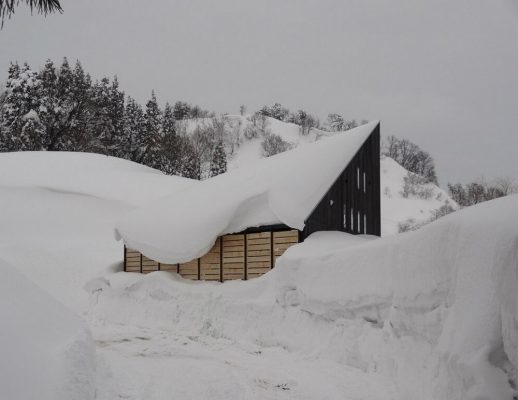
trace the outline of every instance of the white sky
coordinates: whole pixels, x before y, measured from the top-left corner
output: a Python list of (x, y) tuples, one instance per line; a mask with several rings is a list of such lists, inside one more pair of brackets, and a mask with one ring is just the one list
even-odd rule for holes
[(330, 112), (339, 112), (347, 118), (382, 120), (382, 133), (410, 138), (435, 157), (442, 186), (449, 181), (465, 181), (484, 175), (488, 178), (503, 174), (518, 179), (518, 0), (249, 0), (108, 0), (63, 0), (64, 14), (46, 17), (32, 16), (22, 6), (0, 33), (0, 78), (6, 78), (9, 60), (28, 61), (34, 68), (42, 66), (47, 57), (59, 63), (63, 55), (73, 62), (77, 57), (94, 77), (118, 74), (122, 89), (143, 103), (154, 88), (161, 102), (185, 100), (219, 112), (238, 113), (240, 103), (252, 110), (277, 101), (292, 109), (303, 108), (323, 118)]

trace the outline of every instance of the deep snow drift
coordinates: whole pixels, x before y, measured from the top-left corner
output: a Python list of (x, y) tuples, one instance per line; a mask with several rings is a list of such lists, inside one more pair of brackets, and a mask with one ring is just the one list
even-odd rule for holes
[(56, 152), (19, 152), (0, 154), (0, 187), (25, 188), (39, 188), (71, 194), (87, 195), (106, 200), (120, 201), (132, 205), (140, 205), (151, 200), (178, 192), (190, 186), (198, 183), (198, 181), (175, 176), (168, 176), (156, 170), (137, 163), (113, 157), (88, 153)]
[(0, 335), (0, 398), (8, 400), (36, 399), (45, 400), (87, 400), (93, 398), (94, 390), (94, 344), (89, 330), (82, 320), (8, 264), (0, 260), (0, 267), (2, 274), (0, 281), (0, 320), (1, 324)]
[[(122, 245), (113, 238), (114, 223), (140, 204), (184, 189), (176, 180), (130, 162), (95, 155), (52, 153), (0, 154), (0, 257), (66, 306), (87, 319), (97, 347), (96, 390), (98, 399), (124, 398), (133, 400), (182, 398), (203, 399), (395, 399), (510, 399), (509, 379), (516, 379), (518, 344), (517, 332), (518, 198), (514, 196), (464, 210), (414, 232), (378, 239), (328, 233), (316, 235), (284, 254), (276, 269), (259, 279), (244, 282), (210, 283), (185, 281), (173, 274), (159, 272), (144, 276), (119, 272), (122, 267)], [(27, 339), (27, 347), (12, 346), (22, 361), (33, 337), (12, 322), (13, 330), (3, 328), (9, 311), (25, 309), (20, 304), (1, 313), (3, 331)], [(46, 299), (33, 306), (43, 315), (63, 312), (67, 322), (70, 314)], [(400, 176), (391, 183), (394, 207), (404, 209), (404, 201), (416, 202), (396, 196)], [(121, 176), (127, 176), (136, 185), (121, 185), (117, 174), (110, 173), (115, 162)], [(3, 284), (16, 289), (19, 275), (4, 275)], [(54, 365), (67, 365), (66, 352), (57, 353)], [(0, 342), (0, 353), (6, 354), (11, 341)], [(40, 379), (26, 371), (24, 383)], [(89, 357), (84, 358), (79, 370), (88, 371)], [(76, 158), (85, 166), (81, 171), (73, 170)], [(2, 372), (9, 367), (4, 357), (0, 362)], [(7, 397), (5, 386), (0, 384), (0, 397)], [(49, 165), (56, 165), (45, 173), (38, 173)], [(402, 168), (393, 163), (388, 172)], [(55, 336), (65, 342), (68, 334)], [(51, 332), (53, 328), (44, 326), (42, 332)], [(32, 351), (46, 358), (46, 352)], [(150, 189), (139, 194), (139, 187)]]
[(381, 239), (361, 238), (339, 233), (317, 233), (303, 244), (293, 247), (284, 255), (271, 273), (253, 281), (219, 284), (187, 283), (166, 273), (154, 273), (125, 284), (116, 279), (98, 295), (92, 314), (100, 320), (201, 334), (213, 338), (225, 338), (233, 341), (254, 343), (262, 347), (279, 346), (294, 354), (330, 360), (389, 378), (395, 382), (401, 399), (511, 399), (517, 376), (518, 354), (518, 196), (512, 196), (473, 207), (448, 216), (417, 231)]

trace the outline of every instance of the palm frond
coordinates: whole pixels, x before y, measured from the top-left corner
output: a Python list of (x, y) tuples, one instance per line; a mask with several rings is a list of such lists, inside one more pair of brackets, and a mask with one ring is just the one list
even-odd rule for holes
[(40, 14), (46, 15), (50, 13), (63, 11), (59, 0), (0, 0), (0, 18), (3, 24), (5, 17), (9, 18), (15, 13), (15, 8), (19, 5), (20, 1), (24, 2), (31, 8), (31, 12), (35, 11)]

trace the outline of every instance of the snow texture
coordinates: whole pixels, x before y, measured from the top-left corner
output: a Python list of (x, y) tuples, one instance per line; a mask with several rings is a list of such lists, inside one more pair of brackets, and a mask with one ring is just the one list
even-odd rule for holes
[(82, 320), (46, 293), (13, 267), (0, 260), (2, 275), (0, 282), (0, 318), (1, 322), (0, 337), (0, 395), (1, 399), (18, 400), (32, 399), (49, 400), (88, 400), (94, 397), (94, 381), (95, 349), (90, 331)]
[(491, 400), (511, 400), (516, 393), (518, 341), (518, 195), (486, 203), (452, 214), (417, 231), (379, 239), (334, 232), (315, 233), (303, 243), (290, 248), (280, 259), (274, 270), (261, 278), (245, 282), (234, 281), (223, 284), (188, 283), (167, 273), (158, 272), (127, 282), (114, 279), (108, 290), (103, 290), (92, 313), (101, 321), (129, 325), (140, 324), (152, 329), (181, 331), (184, 335), (203, 335), (215, 340), (221, 338), (240, 343), (252, 343), (262, 348), (282, 348), (295, 356), (336, 362), (394, 382), (398, 395), (394, 397), (387, 391), (386, 398), (410, 399)]
[(175, 193), (199, 182), (198, 181), (174, 176), (168, 176), (154, 169), (129, 161), (103, 155), (86, 153), (56, 152), (18, 152), (1, 154), (0, 161), (0, 185), (7, 187), (18, 187), (42, 188), (54, 191), (60, 191), (72, 194), (84, 194), (107, 200), (122, 201), (131, 205), (140, 205), (154, 199)]
[(158, 200), (136, 210), (122, 220), (117, 226), (117, 233), (128, 247), (141, 251), (144, 255), (163, 263), (173, 263), (189, 261), (206, 253), (221, 234), (238, 232), (250, 227), (282, 223), (296, 229), (303, 229), (305, 220), (378, 124), (375, 120), (365, 125), (314, 143), (302, 145), (293, 150), (260, 160), (245, 167), (241, 167), (207, 180), (180, 193)]
[[(273, 271), (255, 280), (214, 283), (186, 281), (175, 274), (160, 271), (147, 275), (118, 272), (122, 269), (122, 244), (113, 240), (114, 223), (143, 203), (187, 189), (168, 177), (126, 161), (86, 154), (29, 153), (0, 155), (0, 250), (3, 274), (0, 283), (0, 399), (88, 398), (90, 394), (91, 354), (85, 325), (58, 301), (86, 320), (96, 343), (95, 385), (96, 399), (238, 399), (511, 400), (516, 391), (518, 354), (518, 196), (511, 196), (459, 211), (413, 232), (379, 238), (331, 232), (318, 233), (286, 251)], [(399, 177), (390, 180), (392, 209), (404, 211), (408, 204), (415, 204), (415, 214), (431, 204), (399, 196), (404, 169)], [(401, 167), (387, 159), (382, 162), (382, 185)], [(124, 188), (119, 181), (120, 175), (137, 185)], [(145, 187), (150, 193), (134, 193)]]

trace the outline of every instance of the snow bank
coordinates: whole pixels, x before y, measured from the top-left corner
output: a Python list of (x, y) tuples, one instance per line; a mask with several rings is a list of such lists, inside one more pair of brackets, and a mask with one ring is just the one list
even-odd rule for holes
[(300, 146), (296, 149), (261, 160), (246, 167), (239, 168), (192, 186), (178, 194), (158, 200), (136, 210), (117, 225), (117, 233), (129, 247), (140, 251), (147, 256), (163, 263), (173, 263), (189, 261), (206, 253), (220, 234), (237, 232), (250, 227), (272, 224), (283, 223), (293, 228), (303, 229), (305, 220), (374, 129), (380, 123), (376, 121), (318, 142)]
[(189, 282), (165, 272), (136, 277), (129, 283), (115, 278), (97, 294), (97, 303), (91, 316), (98, 320), (158, 328), (251, 342), (264, 346), (278, 346), (307, 357), (328, 358), (373, 374), (383, 374), (398, 384), (400, 399), (511, 400), (517, 380), (518, 350), (518, 195), (475, 206), (450, 215), (417, 231), (374, 240), (337, 233), (317, 233), (303, 243), (289, 249), (281, 258), (273, 271), (260, 278), (246, 282), (234, 281), (223, 284)]
[(49, 400), (85, 400), (94, 398), (94, 346), (89, 329), (80, 319), (26, 278), (14, 268), (0, 260), (2, 275), (0, 282), (0, 352), (1, 356), (0, 369), (0, 395), (1, 399), (18, 400), (32, 399)]
[(49, 190), (67, 193), (83, 194), (108, 200), (119, 201), (133, 205), (138, 205), (182, 190), (198, 182), (194, 180), (173, 176), (168, 176), (154, 169), (126, 160), (97, 154), (72, 152), (18, 152), (0, 154), (0, 186), (15, 187), (45, 188)]

